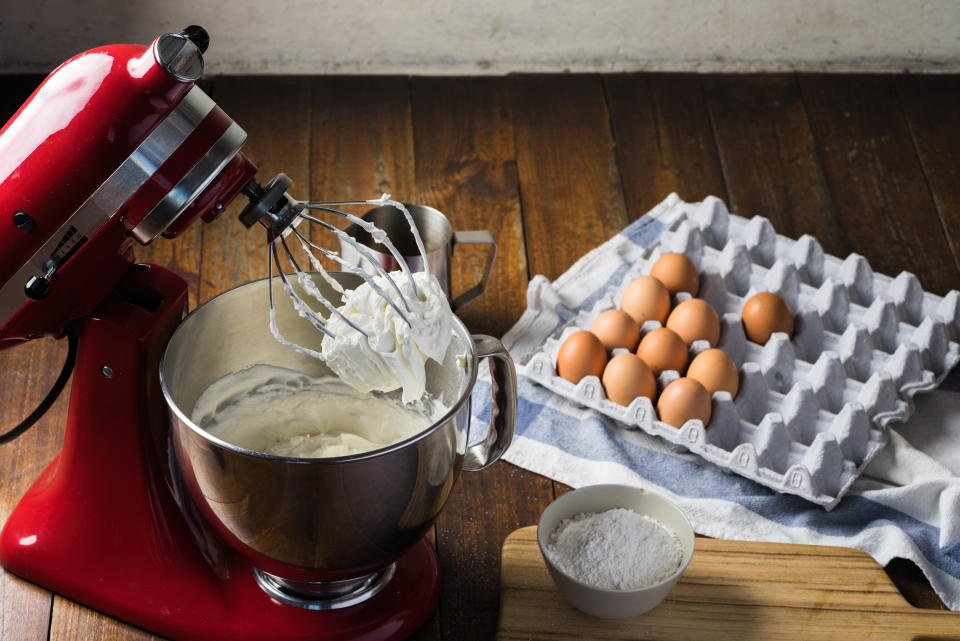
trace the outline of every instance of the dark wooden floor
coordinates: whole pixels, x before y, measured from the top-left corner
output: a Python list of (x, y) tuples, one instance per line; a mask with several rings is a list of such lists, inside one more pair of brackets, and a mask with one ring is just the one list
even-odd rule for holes
[[(461, 314), (471, 331), (502, 335), (523, 312), (527, 281), (538, 273), (554, 279), (577, 259), (674, 191), (688, 201), (716, 194), (740, 215), (764, 214), (786, 236), (815, 235), (830, 254), (863, 253), (878, 273), (914, 272), (926, 289), (942, 295), (960, 282), (960, 76), (865, 76), (787, 75), (563, 75), (465, 79), (386, 77), (215, 78), (206, 85), (213, 97), (250, 135), (245, 151), (262, 169), (262, 179), (283, 170), (294, 179), (293, 195), (330, 200), (377, 197), (384, 191), (399, 199), (432, 205), (449, 215), (457, 229), (491, 229), (499, 244), (499, 254), (488, 294)], [(464, 641), (493, 639), (498, 609), (499, 546), (511, 530), (535, 523), (544, 507), (564, 488), (503, 462), (483, 472), (464, 475), (437, 523), (434, 535), (443, 566), (444, 587), (439, 610), (416, 638)], [(233, 285), (266, 274), (262, 238), (236, 223), (237, 205), (219, 220), (139, 252), (139, 258), (170, 266), (188, 279), (192, 306)], [(56, 639), (147, 639), (152, 637), (0, 571), (0, 641)], [(0, 354), (0, 428), (11, 425), (38, 402), (57, 373), (65, 348), (54, 341), (39, 341)], [(66, 394), (37, 426), (15, 443), (0, 448), (0, 521), (59, 449)], [(943, 607), (911, 563), (895, 562), (887, 570), (912, 602), (925, 607)], [(0, 116), (8, 117), (39, 79), (0, 78)], [(454, 283), (470, 284), (482, 267), (481, 255), (467, 250), (458, 262)]]

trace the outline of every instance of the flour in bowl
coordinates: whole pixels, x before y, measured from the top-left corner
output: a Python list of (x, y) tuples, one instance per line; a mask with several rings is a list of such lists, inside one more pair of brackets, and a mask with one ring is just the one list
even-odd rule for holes
[(553, 564), (571, 577), (595, 587), (626, 590), (646, 587), (667, 579), (680, 568), (683, 555), (682, 545), (677, 534), (655, 519), (641, 515), (629, 509), (618, 508), (599, 513), (583, 513), (562, 521), (550, 536), (546, 550)]

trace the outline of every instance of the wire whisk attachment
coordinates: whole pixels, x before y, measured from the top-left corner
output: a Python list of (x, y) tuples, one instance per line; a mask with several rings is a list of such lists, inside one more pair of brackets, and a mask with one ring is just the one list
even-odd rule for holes
[[(296, 311), (324, 335), (336, 339), (336, 335), (327, 326), (330, 318), (335, 317), (350, 330), (371, 339), (370, 330), (357, 325), (320, 291), (313, 279), (297, 261), (289, 243), (296, 243), (305, 254), (312, 270), (342, 296), (344, 289), (324, 268), (317, 254), (338, 263), (345, 271), (358, 275), (390, 306), (408, 327), (412, 327), (412, 302), (409, 297), (422, 298), (422, 293), (407, 263), (384, 231), (367, 221), (346, 211), (347, 207), (392, 205), (403, 213), (415, 238), (425, 269), (429, 272), (428, 257), (410, 212), (403, 204), (389, 199), (386, 194), (375, 200), (324, 202), (306, 202), (293, 199), (285, 192), (293, 181), (282, 172), (264, 186), (253, 180), (242, 190), (251, 200), (239, 218), (248, 228), (258, 223), (266, 229), (269, 266), (270, 328), (276, 339), (300, 352), (322, 359), (323, 354), (284, 339), (277, 328), (272, 278), (278, 277)], [(390, 274), (382, 267), (369, 248), (344, 231), (317, 216), (312, 212), (324, 212), (345, 218), (386, 248), (400, 266), (400, 273)], [(312, 234), (303, 232), (304, 222), (331, 234), (343, 243), (353, 248), (365, 263), (372, 267), (373, 275), (364, 269), (347, 263), (339, 254), (316, 243)], [(327, 316), (311, 307), (308, 299), (318, 302), (328, 312)], [(408, 293), (404, 293), (396, 277), (405, 279)], [(306, 297), (300, 295), (290, 281), (295, 281)]]

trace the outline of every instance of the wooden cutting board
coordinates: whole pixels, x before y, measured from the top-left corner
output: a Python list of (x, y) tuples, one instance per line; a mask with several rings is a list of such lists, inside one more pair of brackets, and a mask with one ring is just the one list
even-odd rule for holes
[(905, 601), (882, 569), (870, 556), (855, 550), (833, 547), (745, 542), (698, 538), (693, 559), (677, 586), (657, 608), (632, 619), (609, 620), (591, 617), (571, 607), (553, 585), (537, 545), (535, 525), (512, 532), (503, 544), (498, 641), (601, 639), (605, 641), (638, 640), (672, 641), (709, 639), (719, 641), (823, 639), (856, 640), (960, 639), (960, 612), (917, 609)]

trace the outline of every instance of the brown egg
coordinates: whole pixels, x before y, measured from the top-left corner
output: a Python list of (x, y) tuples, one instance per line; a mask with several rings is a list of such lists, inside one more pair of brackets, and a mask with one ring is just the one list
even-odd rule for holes
[(681, 378), (672, 382), (663, 390), (657, 403), (657, 411), (661, 421), (680, 429), (688, 420), (697, 419), (701, 420), (704, 426), (708, 425), (711, 414), (711, 401), (710, 396), (702, 384), (691, 378)]
[(628, 313), (617, 309), (610, 309), (601, 313), (592, 323), (589, 330), (599, 338), (608, 352), (616, 348), (624, 348), (632, 351), (636, 349), (640, 336), (640, 327)]
[(718, 391), (726, 391), (734, 398), (739, 388), (739, 377), (737, 368), (730, 356), (720, 349), (713, 348), (704, 351), (693, 358), (685, 375), (700, 382), (711, 396)]
[(665, 322), (670, 310), (670, 294), (661, 281), (651, 276), (640, 276), (632, 281), (624, 293), (621, 300), (621, 309), (632, 317), (639, 326), (649, 320), (654, 320), (662, 324)]
[(599, 338), (590, 332), (581, 330), (570, 335), (561, 346), (557, 358), (557, 372), (559, 376), (573, 383), (577, 383), (583, 378), (590, 375), (601, 377), (607, 362), (607, 352)]
[(644, 396), (653, 401), (656, 394), (656, 384), (653, 374), (650, 369), (640, 357), (631, 353), (622, 353), (611, 359), (607, 364), (601, 380), (608, 399), (620, 405), (627, 406), (637, 397)]
[(682, 374), (686, 366), (688, 358), (688, 347), (681, 337), (672, 330), (667, 328), (658, 328), (645, 335), (638, 346), (637, 355), (644, 360), (655, 376), (659, 376), (663, 371), (674, 370)]
[(671, 295), (681, 292), (688, 292), (694, 297), (697, 293), (699, 288), (699, 274), (692, 260), (684, 254), (676, 253), (668, 253), (660, 257), (651, 268), (650, 275), (661, 281), (666, 287)]
[(707, 340), (711, 347), (715, 346), (719, 338), (720, 330), (720, 323), (717, 313), (705, 300), (694, 298), (682, 302), (674, 308), (667, 320), (666, 326), (676, 332), (688, 345), (697, 340)]
[(748, 299), (742, 310), (742, 320), (747, 337), (755, 343), (766, 344), (773, 332), (783, 332), (792, 337), (794, 329), (794, 321), (792, 313), (784, 300), (775, 293), (767, 292), (760, 292)]

